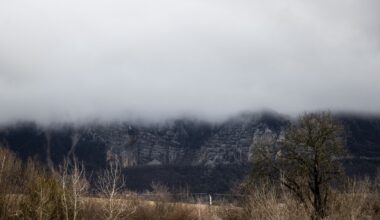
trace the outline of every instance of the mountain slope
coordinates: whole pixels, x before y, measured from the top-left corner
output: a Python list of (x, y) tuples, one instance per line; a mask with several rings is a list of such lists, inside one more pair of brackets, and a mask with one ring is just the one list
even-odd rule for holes
[[(15, 151), (24, 161), (29, 157), (35, 157), (52, 167), (62, 162), (64, 158), (77, 158), (83, 161), (89, 169), (101, 169), (108, 163), (116, 161), (126, 168), (132, 179), (141, 181), (135, 184), (135, 188), (147, 187), (153, 179), (175, 185), (188, 184), (192, 172), (195, 175), (210, 175), (202, 170), (224, 167), (217, 176), (210, 177), (208, 182), (223, 179), (228, 175), (234, 179), (243, 177), (249, 170), (250, 147), (255, 138), (265, 133), (279, 137), (290, 123), (290, 119), (282, 115), (270, 113), (260, 114), (243, 114), (229, 119), (222, 123), (214, 124), (202, 121), (186, 119), (170, 121), (160, 124), (145, 125), (126, 123), (98, 124), (90, 124), (83, 126), (64, 125), (46, 128), (33, 123), (22, 123), (0, 128), (0, 143)], [(349, 173), (354, 174), (373, 174), (379, 166), (380, 156), (380, 118), (349, 115), (335, 115), (345, 128), (347, 147), (351, 157), (343, 161)], [(180, 173), (173, 179), (167, 170), (172, 170), (171, 174)], [(227, 170), (234, 170), (235, 177)], [(241, 167), (240, 175), (235, 167)], [(143, 169), (146, 175), (141, 177)], [(220, 190), (228, 190), (226, 186)], [(182, 182), (177, 179), (183, 178)]]

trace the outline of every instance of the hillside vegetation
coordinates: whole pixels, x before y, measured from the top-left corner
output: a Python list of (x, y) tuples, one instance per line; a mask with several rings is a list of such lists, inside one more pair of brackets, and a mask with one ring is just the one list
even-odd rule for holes
[[(180, 220), (193, 219), (275, 219), (307, 219), (310, 213), (290, 194), (284, 189), (278, 188), (269, 181), (252, 187), (250, 191), (245, 191), (245, 197), (238, 203), (233, 205), (226, 202), (215, 205), (202, 204), (195, 199), (192, 203), (187, 203), (173, 200), (165, 186), (157, 185), (152, 193), (157, 196), (154, 201), (149, 201), (130, 191), (125, 188), (126, 179), (121, 175), (120, 170), (117, 166), (111, 166), (105, 171), (96, 175), (96, 180), (92, 185), (88, 180), (82, 165), (76, 162), (69, 162), (52, 171), (32, 160), (23, 163), (8, 149), (0, 148), (0, 219), (34, 219), (38, 220), (49, 219), (158, 219)], [(380, 215), (379, 177), (374, 180), (365, 179), (363, 180), (347, 179), (343, 188), (334, 191), (333, 199), (328, 205), (328, 219), (378, 219)]]
[[(48, 161), (44, 163), (35, 159), (20, 159), (13, 151), (6, 147), (0, 147), (0, 219), (34, 219), (38, 220), (49, 219), (163, 219), (175, 220), (184, 219), (236, 219), (310, 219), (314, 220), (331, 219), (380, 219), (380, 172), (371, 178), (362, 176), (348, 177), (341, 165), (352, 155), (347, 154), (345, 130), (341, 123), (335, 120), (329, 112), (319, 113), (305, 113), (280, 133), (276, 133), (267, 129), (262, 133), (254, 135), (250, 150), (252, 169), (249, 175), (232, 189), (228, 197), (217, 198), (216, 194), (191, 194), (188, 186), (175, 191), (160, 182), (151, 182), (150, 191), (143, 193), (130, 190), (127, 183), (131, 181), (136, 184), (137, 179), (126, 178), (123, 165), (118, 159), (111, 160), (101, 169), (86, 171), (86, 165), (73, 155), (64, 159), (58, 164)], [(236, 177), (225, 173), (216, 179), (225, 179), (221, 182), (215, 184), (215, 189)], [(169, 172), (174, 179), (181, 177)], [(219, 175), (223, 172), (217, 172), (213, 175)], [(201, 178), (194, 174), (193, 178)]]
[[(43, 126), (33, 123), (20, 123), (0, 127), (0, 143), (15, 152), (18, 157), (25, 161), (29, 158), (35, 158), (51, 168), (61, 165), (66, 158), (76, 158), (84, 164), (88, 172), (94, 172), (105, 168), (109, 163), (118, 160), (129, 180), (126, 184), (130, 189), (138, 191), (150, 190), (151, 181), (163, 182), (171, 188), (189, 186), (192, 192), (200, 192), (223, 193), (227, 192), (247, 175), (251, 168), (249, 160), (252, 142), (263, 134), (270, 134), (279, 138), (292, 121), (289, 117), (272, 113), (261, 114), (242, 114), (220, 123), (212, 123), (191, 119), (180, 119), (160, 124), (143, 124), (122, 122), (105, 124), (61, 125)], [(373, 176), (380, 165), (380, 119), (376, 117), (367, 117), (355, 115), (333, 115), (344, 126), (346, 147), (350, 156), (342, 161), (346, 172), (352, 176)]]

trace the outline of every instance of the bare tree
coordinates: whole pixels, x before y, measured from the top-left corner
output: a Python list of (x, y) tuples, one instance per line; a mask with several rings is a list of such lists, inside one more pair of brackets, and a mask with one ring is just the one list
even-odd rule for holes
[(344, 153), (341, 135), (342, 129), (333, 119), (330, 113), (325, 112), (319, 113), (307, 113), (299, 117), (298, 121), (286, 131), (283, 140), (275, 140), (271, 137), (266, 136), (257, 141), (253, 147), (253, 176), (263, 175), (278, 179), (282, 185), (286, 187), (289, 191), (299, 199), (307, 209), (311, 211), (313, 219), (323, 219), (327, 214), (327, 203), (329, 199), (330, 185), (337, 179), (341, 173), (340, 164), (337, 158), (341, 157)]
[(75, 158), (71, 164), (71, 165), (65, 160), (59, 171), (59, 178), (62, 189), (62, 202), (64, 209), (65, 213), (65, 217), (67, 220), (70, 219), (76, 220), (80, 211), (81, 207), (81, 199), (86, 192), (88, 188), (88, 181), (86, 180), (85, 171), (84, 165), (79, 163)]
[(119, 163), (110, 163), (108, 168), (98, 178), (96, 186), (99, 194), (105, 199), (102, 203), (104, 214), (103, 218), (106, 219), (111, 220), (125, 218), (135, 212), (136, 208), (133, 203), (124, 197), (125, 185), (125, 179), (122, 174), (121, 169)]

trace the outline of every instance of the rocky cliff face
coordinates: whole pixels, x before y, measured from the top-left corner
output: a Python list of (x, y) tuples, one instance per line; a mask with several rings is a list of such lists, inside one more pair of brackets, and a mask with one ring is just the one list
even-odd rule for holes
[[(186, 166), (204, 166), (213, 167), (221, 165), (236, 165), (247, 164), (250, 156), (250, 146), (258, 136), (265, 134), (280, 137), (290, 122), (288, 118), (280, 114), (245, 114), (234, 117), (222, 123), (215, 124), (194, 120), (177, 120), (155, 125), (144, 125), (124, 123), (116, 123), (105, 125), (95, 124), (79, 127), (67, 125), (47, 128), (43, 128), (33, 123), (25, 123), (4, 127), (0, 131), (0, 143), (12, 149), (22, 158), (37, 157), (51, 166), (58, 164), (65, 158), (71, 158), (76, 157), (92, 168), (100, 168), (113, 161), (119, 163), (124, 167), (131, 167), (161, 165)], [(380, 157), (380, 119), (345, 115), (336, 117), (342, 122), (346, 130), (348, 148), (354, 158), (370, 158), (375, 159)]]

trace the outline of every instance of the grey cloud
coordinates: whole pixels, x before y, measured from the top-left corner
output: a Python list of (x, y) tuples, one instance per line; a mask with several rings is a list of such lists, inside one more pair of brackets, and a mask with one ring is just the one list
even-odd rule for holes
[(38, 0), (34, 1), (14, 0), (0, 1), (0, 123), (18, 120), (36, 120), (42, 123), (57, 121), (80, 121), (94, 119), (108, 120), (142, 118), (152, 120), (189, 115), (213, 120), (217, 120), (241, 111), (257, 111), (267, 108), (290, 114), (311, 110), (328, 109), (336, 111), (380, 112), (380, 24), (380, 3), (376, 0), (324, 0), (320, 1), (282, 0), (259, 1), (231, 0), (159, 0), (123, 1), (79, 0), (58, 1)]

